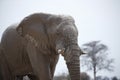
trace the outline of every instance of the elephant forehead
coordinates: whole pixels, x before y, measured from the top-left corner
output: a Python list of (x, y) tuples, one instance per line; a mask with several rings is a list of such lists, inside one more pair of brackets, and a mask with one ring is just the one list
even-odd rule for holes
[(54, 33), (55, 34), (57, 30), (56, 26), (58, 25), (54, 25), (48, 28), (47, 29), (47, 33), (50, 34), (50, 33), (53, 34)]
[(77, 38), (78, 34), (77, 30), (73, 27), (72, 27), (69, 25), (66, 26), (68, 27), (63, 28), (62, 33), (64, 36), (65, 37), (69, 39), (76, 38)]

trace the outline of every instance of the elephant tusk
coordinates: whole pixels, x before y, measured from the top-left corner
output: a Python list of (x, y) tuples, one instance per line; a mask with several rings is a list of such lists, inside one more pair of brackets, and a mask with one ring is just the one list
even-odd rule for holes
[(61, 53), (62, 50), (60, 49), (58, 49), (58, 53)]
[(63, 49), (58, 49), (57, 52), (59, 54), (64, 55), (65, 49), (66, 48), (61, 48)]

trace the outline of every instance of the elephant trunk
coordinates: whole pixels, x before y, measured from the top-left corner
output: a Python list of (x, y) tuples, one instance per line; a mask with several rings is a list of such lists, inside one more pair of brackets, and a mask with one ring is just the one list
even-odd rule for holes
[(72, 51), (69, 51), (72, 53), (70, 55), (72, 56), (68, 58), (70, 59), (66, 60), (66, 62), (69, 72), (71, 80), (80, 80), (80, 58), (79, 60), (80, 53), (78, 49), (72, 49)]

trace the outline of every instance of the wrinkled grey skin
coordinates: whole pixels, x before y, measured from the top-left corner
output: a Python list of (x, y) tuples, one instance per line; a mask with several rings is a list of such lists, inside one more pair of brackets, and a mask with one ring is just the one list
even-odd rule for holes
[(37, 14), (33, 14), (25, 18), (21, 21), (19, 25), (13, 25), (8, 28), (7, 28), (2, 37), (1, 46), (2, 44), (2, 50), (5, 58), (7, 63), (6, 71), (7, 70), (6, 74), (8, 74), (7, 80), (15, 80), (16, 78), (17, 77), (22, 76), (27, 74), (32, 75), (37, 79), (35, 80), (52, 80), (54, 75), (55, 68), (58, 61), (59, 55), (60, 53), (64, 58), (65, 60), (70, 74), (71, 80), (80, 80), (80, 64), (79, 57), (82, 53), (78, 45), (77, 36), (78, 38), (78, 32), (73, 19), (72, 17), (68, 16), (55, 15), (40, 13), (35, 13)]

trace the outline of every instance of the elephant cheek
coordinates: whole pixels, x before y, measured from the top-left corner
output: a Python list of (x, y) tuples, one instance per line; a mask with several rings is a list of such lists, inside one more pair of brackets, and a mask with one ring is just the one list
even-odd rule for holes
[(79, 53), (76, 51), (72, 51), (72, 56), (69, 60), (68, 58), (69, 61), (66, 61), (66, 62), (69, 72), (71, 80), (80, 80), (80, 66)]

